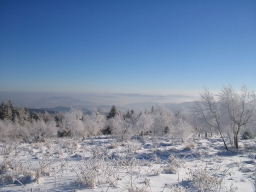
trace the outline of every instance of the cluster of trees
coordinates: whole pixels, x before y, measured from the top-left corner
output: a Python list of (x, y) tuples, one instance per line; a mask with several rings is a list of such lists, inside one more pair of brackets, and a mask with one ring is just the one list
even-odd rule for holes
[(104, 114), (99, 111), (84, 115), (80, 109), (71, 108), (69, 112), (60, 112), (52, 115), (48, 113), (34, 113), (30, 114), (26, 108), (14, 107), (11, 101), (1, 103), (0, 110), (0, 138), (9, 138), (22, 139), (26, 141), (34, 140), (39, 141), (46, 137), (67, 136), (76, 137), (91, 137), (103, 134), (111, 134), (121, 141), (127, 140), (136, 135), (139, 136), (149, 135), (155, 138), (165, 135), (183, 141), (194, 135), (201, 136), (203, 133), (206, 137), (215, 134), (219, 134), (227, 150), (229, 150), (229, 146), (239, 147), (239, 137), (245, 132), (250, 139), (256, 131), (256, 100), (255, 93), (247, 89), (246, 86), (242, 87), (241, 91), (237, 92), (230, 86), (225, 87), (216, 95), (205, 89), (199, 100), (194, 102), (194, 107), (188, 110), (182, 110), (175, 114), (169, 110), (159, 106), (149, 110), (141, 111), (138, 115), (132, 110), (125, 113), (118, 111), (114, 105), (108, 114)]
[(31, 120), (31, 116), (27, 108), (15, 107), (13, 105), (11, 100), (10, 100), (6, 102), (2, 102), (0, 106), (0, 120), (17, 121), (21, 122), (19, 123), (22, 124), (23, 124), (24, 121), (29, 121)]
[(192, 133), (193, 129), (192, 126), (180, 126), (183, 125), (188, 125), (186, 118), (181, 118), (181, 113), (176, 116), (169, 110), (159, 106), (150, 110), (141, 111), (138, 115), (132, 110), (125, 113), (120, 111), (113, 105), (109, 113), (108, 114), (104, 114), (99, 111), (84, 115), (81, 109), (72, 108), (67, 112), (59, 112), (55, 114), (49, 114), (48, 112), (40, 113), (34, 113), (30, 114), (27, 108), (13, 107), (12, 102), (8, 101), (1, 104), (0, 137), (3, 139), (21, 139), (25, 141), (42, 141), (46, 138), (60, 136), (58, 137), (68, 136), (76, 138), (79, 137), (85, 138), (105, 134), (111, 134), (121, 141), (127, 140), (136, 135), (150, 135), (155, 137), (170, 134), (176, 135), (176, 137), (183, 141), (187, 135), (183, 133)]
[[(224, 87), (216, 96), (207, 89), (200, 95), (200, 100), (195, 102), (194, 110), (193, 111), (197, 119), (197, 123), (198, 127), (203, 130), (207, 133), (208, 131), (211, 135), (214, 133), (218, 133), (222, 140), (226, 149), (228, 150), (227, 142), (235, 146), (238, 150), (239, 146), (239, 137), (241, 134), (241, 130), (245, 130), (243, 138), (249, 137), (247, 138), (253, 137), (253, 133), (255, 136), (256, 128), (256, 96), (254, 92), (248, 90), (246, 86), (243, 86), (239, 92), (234, 90), (231, 85)], [(227, 136), (228, 142), (226, 139)]]

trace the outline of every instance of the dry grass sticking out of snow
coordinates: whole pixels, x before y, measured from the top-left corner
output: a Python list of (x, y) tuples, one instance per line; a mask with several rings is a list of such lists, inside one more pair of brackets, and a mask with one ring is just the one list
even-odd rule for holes
[[(143, 141), (134, 139), (130, 141), (123, 142), (119, 142), (112, 138), (98, 138), (81, 140), (77, 139), (75, 140), (68, 138), (57, 139), (39, 143), (0, 143), (0, 191), (24, 191), (28, 190), (39, 191), (93, 191), (98, 192), (117, 191), (140, 192), (165, 192), (206, 191), (219, 192), (243, 191), (252, 192), (256, 190), (256, 150), (255, 148), (256, 140), (244, 140), (240, 141), (242, 146), (240, 150), (233, 152), (226, 151), (221, 145), (220, 139), (216, 137), (210, 138), (199, 138), (195, 140), (191, 140), (186, 143), (177, 143), (169, 142), (169, 138), (156, 138), (144, 137)], [(156, 141), (160, 145), (155, 145)]]

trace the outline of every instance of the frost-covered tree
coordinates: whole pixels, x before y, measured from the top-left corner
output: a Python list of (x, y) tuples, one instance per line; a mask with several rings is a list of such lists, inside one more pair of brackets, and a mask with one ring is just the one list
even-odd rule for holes
[(103, 134), (106, 135), (112, 134), (112, 128), (111, 124), (112, 120), (110, 120), (116, 116), (116, 115), (120, 115), (120, 112), (118, 112), (115, 106), (116, 105), (113, 105), (110, 111), (107, 116), (107, 124), (106, 126), (102, 131)]
[(198, 117), (204, 121), (207, 126), (204, 126), (212, 131), (216, 130), (218, 131), (227, 150), (228, 150), (225, 139), (224, 138), (224, 134), (231, 135), (232, 133), (234, 139), (231, 143), (234, 143), (236, 148), (238, 148), (239, 134), (241, 129), (247, 125), (255, 121), (256, 107), (256, 97), (254, 92), (248, 90), (246, 86), (243, 86), (240, 92), (236, 92), (231, 86), (225, 86), (216, 97), (206, 89), (201, 95), (200, 101), (195, 102), (194, 112), (198, 115)]
[(107, 116), (107, 119), (114, 118), (118, 113), (116, 108), (115, 105), (113, 105), (110, 111)]
[(174, 119), (174, 116), (172, 112), (168, 109), (159, 106), (155, 109), (154, 109), (152, 113), (153, 123), (151, 127), (151, 132), (153, 136), (161, 136), (165, 134), (168, 127), (169, 129)]
[(118, 138), (121, 141), (127, 140), (131, 138), (133, 130), (133, 125), (131, 121), (131, 119), (124, 119), (122, 114), (118, 114), (120, 115), (117, 115), (113, 118), (109, 120), (110, 125), (112, 130), (112, 134)]
[(65, 132), (70, 132), (71, 134), (71, 136), (79, 136), (79, 134), (83, 128), (83, 124), (82, 119), (83, 121), (83, 112), (79, 109), (75, 108), (71, 108), (70, 111), (65, 113), (64, 115), (64, 119), (62, 121), (62, 126), (60, 131)]
[(221, 91), (219, 98), (219, 100), (221, 104), (223, 113), (227, 118), (228, 123), (231, 130), (233, 134), (235, 147), (238, 149), (239, 148), (238, 144), (239, 138), (238, 138), (240, 131), (242, 128), (256, 120), (255, 118), (256, 112), (256, 96), (254, 92), (253, 91), (249, 91), (246, 86), (242, 87), (240, 92), (236, 92), (232, 87), (233, 86), (225, 86)]
[(25, 121), (31, 121), (31, 115), (30, 115), (28, 110), (27, 108), (17, 107), (16, 107), (14, 111), (14, 118), (17, 118), (18, 122), (22, 125), (24, 125)]
[(35, 141), (39, 141), (44, 138), (48, 138), (55, 137), (57, 135), (57, 131), (56, 124), (54, 120), (49, 121), (39, 120), (38, 121), (34, 120), (33, 120), (31, 124), (33, 130), (29, 130), (33, 133), (29, 135), (33, 135)]
[(195, 134), (197, 134), (198, 137), (201, 137), (202, 133), (203, 134), (208, 132), (205, 132), (206, 129), (204, 128), (208, 126), (204, 121), (203, 119), (199, 117), (195, 112), (194, 114), (193, 108), (191, 111), (191, 109), (187, 111), (186, 121), (192, 126)]
[(144, 111), (140, 113), (138, 117), (136, 122), (137, 132), (142, 135), (142, 138), (146, 133), (147, 135), (150, 131), (153, 125), (153, 118), (151, 113), (145, 112)]
[(82, 133), (83, 137), (90, 136), (94, 136), (99, 135), (106, 126), (106, 119), (105, 115), (104, 115), (99, 112), (95, 112), (90, 115), (85, 115), (83, 121), (83, 128)]
[(4, 109), (5, 111), (5, 103), (2, 101), (0, 105), (0, 120), (4, 120), (5, 118)]
[(5, 140), (9, 138), (9, 135), (8, 135), (10, 132), (10, 122), (6, 120), (0, 120), (0, 141), (1, 141)]
[(6, 117), (9, 121), (13, 121), (14, 117), (14, 108), (11, 100), (8, 100), (7, 104), (6, 102)]
[(11, 100), (8, 100), (6, 103), (4, 102), (1, 103), (0, 108), (0, 119), (4, 120), (5, 119), (9, 121), (13, 121), (14, 119), (14, 108)]
[(180, 117), (178, 117), (175, 122), (174, 125), (174, 129), (172, 131), (173, 138), (181, 140), (183, 142), (190, 138), (193, 134), (193, 128), (191, 124), (185, 119)]
[(45, 122), (52, 121), (53, 120), (53, 116), (48, 112), (46, 111), (42, 114), (41, 115), (40, 119), (44, 120)]
[(227, 150), (228, 150), (228, 147), (225, 140), (224, 135), (225, 131), (225, 127), (222, 114), (223, 114), (222, 111), (220, 104), (216, 99), (212, 93), (210, 93), (208, 89), (205, 89), (203, 93), (200, 94), (200, 99), (199, 101), (195, 101), (193, 109), (194, 113), (205, 123), (207, 129), (210, 129), (210, 131), (217, 131), (220, 135), (224, 145)]

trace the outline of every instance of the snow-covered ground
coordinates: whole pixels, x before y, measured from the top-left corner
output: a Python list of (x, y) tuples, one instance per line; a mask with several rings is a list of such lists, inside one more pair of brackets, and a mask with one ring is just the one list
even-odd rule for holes
[(97, 192), (116, 191), (136, 191), (140, 192), (153, 191), (160, 192), (175, 191), (179, 192), (186, 191), (233, 191), (252, 192), (256, 191), (256, 139), (252, 140), (240, 140), (240, 150), (226, 151), (220, 138), (216, 136), (212, 138), (203, 138), (191, 139), (184, 143), (173, 142), (173, 138), (163, 137), (159, 138), (143, 137), (145, 138), (138, 137), (126, 142), (118, 142), (111, 137), (102, 136), (96, 138), (83, 140), (79, 139), (62, 138), (47, 140), (41, 143), (0, 143), (0, 191), (93, 191)]

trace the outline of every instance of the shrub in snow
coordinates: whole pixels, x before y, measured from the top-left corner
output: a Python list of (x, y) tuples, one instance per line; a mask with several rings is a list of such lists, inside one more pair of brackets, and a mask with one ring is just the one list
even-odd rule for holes
[(254, 172), (254, 169), (256, 168), (247, 166), (245, 164), (241, 163), (241, 165), (239, 167), (239, 171), (241, 171), (243, 173)]
[(135, 185), (127, 186), (125, 187), (125, 191), (127, 190), (129, 192), (150, 192), (152, 191), (150, 187), (149, 179), (145, 178), (144, 185), (140, 186)]
[(57, 133), (55, 122), (53, 121), (54, 120), (45, 122), (44, 120), (37, 120), (39, 121), (33, 120), (31, 125), (33, 129), (32, 129), (30, 134), (31, 136), (34, 135), (34, 139), (33, 140), (37, 142), (39, 141), (40, 142), (45, 140), (42, 138), (46, 138), (55, 137)]
[(114, 149), (118, 147), (118, 144), (116, 143), (110, 143), (110, 146), (109, 144), (107, 148), (110, 149)]
[(245, 131), (242, 136), (242, 139), (246, 140), (249, 139), (254, 139), (254, 138), (253, 134), (249, 131)]
[(90, 188), (96, 188), (98, 184), (99, 185), (108, 183), (112, 186), (116, 186), (117, 185), (118, 177), (117, 172), (118, 174), (118, 167), (114, 160), (112, 161), (106, 161), (106, 157), (104, 157), (100, 155), (101, 156), (94, 156), (94, 157), (79, 163), (77, 166), (78, 169), (73, 169), (75, 172), (77, 177), (77, 181), (79, 184), (83, 184)]
[(8, 126), (7, 121), (4, 121), (0, 120), (0, 141), (4, 141), (6, 139), (7, 135)]
[(166, 134), (170, 134), (171, 130), (169, 126), (167, 126), (166, 128), (165, 126), (164, 133)]
[[(227, 175), (230, 175), (229, 169), (222, 170), (218, 169), (220, 168), (208, 170), (206, 166), (205, 168), (193, 169), (189, 169), (189, 174), (188, 172), (189, 178), (189, 180), (192, 181), (193, 185), (200, 191), (210, 191), (214, 192), (216, 191), (221, 192), (228, 191), (226, 188), (225, 187), (225, 177), (226, 179)], [(232, 187), (229, 191), (235, 191), (234, 190)]]
[(197, 145), (193, 142), (188, 142), (187, 144), (186, 142), (184, 149), (187, 150), (191, 150), (195, 148), (196, 146)]
[(39, 136), (35, 136), (34, 141), (35, 142), (45, 142), (45, 139), (44, 138)]
[(20, 163), (16, 162), (12, 160), (4, 160), (0, 165), (0, 184), (4, 184), (13, 183), (16, 181), (24, 183), (25, 182), (33, 181), (35, 178), (33, 171), (32, 171), (25, 167)]
[(254, 171), (254, 172), (251, 183), (252, 184), (252, 188), (253, 188), (255, 192), (256, 190), (256, 167)]
[(60, 137), (70, 137), (71, 135), (71, 131), (69, 130), (58, 130), (57, 134), (59, 138)]
[(5, 140), (9, 139), (16, 140), (22, 140), (26, 142), (30, 142), (32, 141), (37, 142), (41, 142), (45, 139), (43, 138), (55, 137), (57, 133), (57, 131), (55, 121), (51, 120), (46, 121), (38, 119), (38, 120), (33, 119), (30, 121), (24, 121), (21, 125), (17, 118), (14, 118), (14, 122), (0, 121), (0, 137), (5, 139)]
[(180, 185), (173, 185), (169, 186), (166, 184), (164, 188), (167, 188), (171, 190), (171, 192), (186, 192), (187, 191), (186, 188)]
[(167, 161), (168, 163), (164, 168), (164, 172), (168, 174), (172, 174), (177, 172), (179, 168), (183, 167), (184, 163), (184, 161), (183, 160), (179, 158), (174, 155), (170, 155)]
[(163, 167), (163, 171), (162, 172), (166, 174), (174, 174), (178, 171), (177, 167), (173, 166), (169, 164), (168, 164), (164, 166)]

